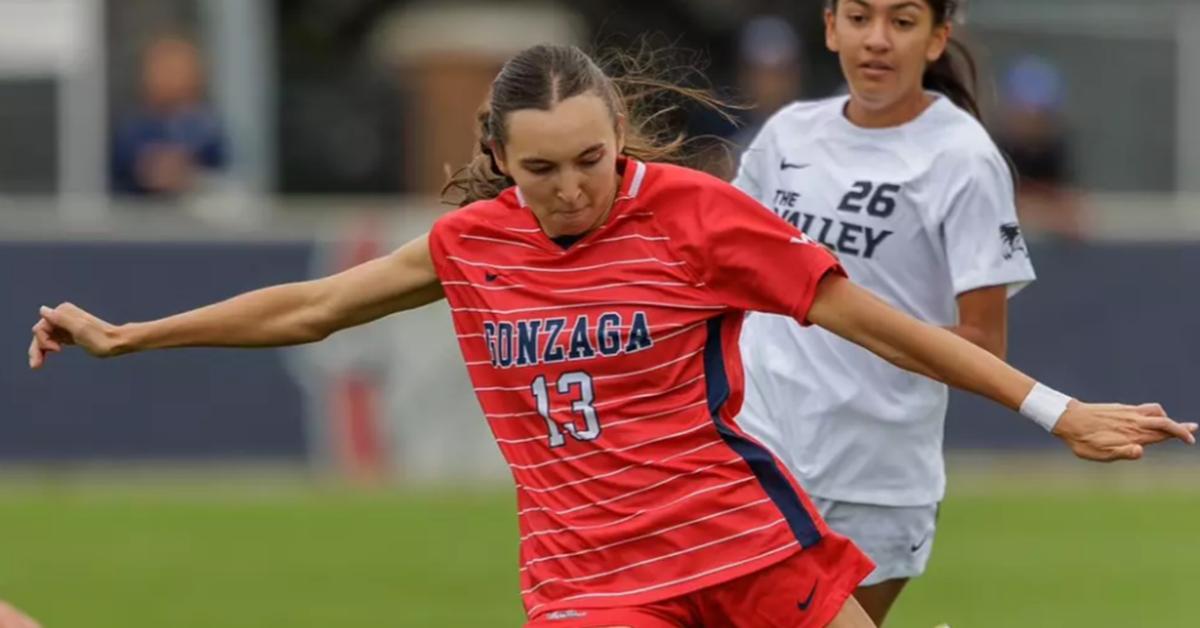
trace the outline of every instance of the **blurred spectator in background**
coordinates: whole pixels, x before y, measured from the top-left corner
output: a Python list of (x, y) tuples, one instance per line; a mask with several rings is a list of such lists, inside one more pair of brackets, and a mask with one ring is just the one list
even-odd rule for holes
[(1074, 240), (1084, 237), (1084, 226), (1079, 195), (1072, 189), (1074, 184), (1071, 161), (1071, 142), (1060, 114), (1064, 99), (1064, 84), (1059, 72), (1049, 61), (1034, 55), (1026, 55), (1015, 60), (1003, 77), (1004, 108), (998, 131), (998, 143), (1011, 159), (1019, 176), (1017, 204), (1022, 224), (1031, 232)]
[(225, 171), (229, 164), (227, 140), (221, 122), (203, 101), (204, 82), (202, 62), (195, 44), (185, 38), (166, 36), (156, 40), (145, 51), (142, 62), (142, 103), (138, 110), (116, 125), (112, 149), (112, 186), (115, 193), (160, 198), (174, 198), (203, 189), (211, 178)]
[(780, 109), (800, 96), (802, 68), (801, 41), (794, 28), (784, 19), (773, 16), (760, 16), (749, 21), (743, 29), (740, 37), (739, 82), (744, 97), (752, 107), (746, 112), (744, 127), (732, 138), (739, 152), (752, 141), (764, 122)]

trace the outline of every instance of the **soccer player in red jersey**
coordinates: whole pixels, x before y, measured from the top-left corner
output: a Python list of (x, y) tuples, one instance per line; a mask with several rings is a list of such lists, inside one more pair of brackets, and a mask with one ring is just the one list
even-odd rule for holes
[[(270, 347), (318, 341), (342, 329), (447, 298), (478, 400), (516, 481), (520, 527), (520, 585), (531, 628), (859, 628), (873, 625), (850, 595), (874, 566), (854, 545), (828, 529), (784, 466), (737, 425), (744, 390), (737, 342), (742, 318), (750, 309), (780, 313), (830, 330), (898, 364), (1048, 421), (1079, 456), (1103, 460), (1141, 457), (1143, 445), (1177, 438), (1191, 443), (1196, 426), (1177, 424), (1155, 408), (1080, 403), (1048, 389), (968, 341), (899, 313), (847, 280), (834, 256), (742, 192), (708, 175), (658, 162), (680, 143), (659, 143), (617, 85), (585, 54), (574, 47), (538, 46), (515, 56), (494, 80), (489, 109), (483, 116), (484, 154), (452, 181), (466, 206), (439, 219), (430, 233), (381, 258), (324, 279), (270, 287), (162, 320), (114, 326), (71, 304), (43, 308), (28, 352), (33, 369), (64, 344), (78, 344), (96, 357), (181, 346)], [(645, 88), (664, 85), (653, 78), (633, 84)]]

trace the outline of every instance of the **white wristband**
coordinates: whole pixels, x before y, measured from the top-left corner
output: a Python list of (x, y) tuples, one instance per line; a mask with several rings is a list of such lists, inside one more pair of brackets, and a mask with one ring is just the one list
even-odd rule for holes
[(1031, 419), (1049, 431), (1053, 430), (1058, 421), (1065, 412), (1072, 398), (1040, 383), (1036, 383), (1034, 387), (1022, 403), (1019, 412), (1024, 416)]

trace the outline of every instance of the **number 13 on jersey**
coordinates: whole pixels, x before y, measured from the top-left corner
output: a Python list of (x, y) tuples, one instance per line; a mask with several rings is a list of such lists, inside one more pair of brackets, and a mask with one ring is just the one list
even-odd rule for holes
[(550, 387), (544, 375), (539, 375), (530, 386), (537, 405), (537, 412), (545, 421), (549, 429), (549, 445), (553, 448), (564, 446), (566, 442), (563, 430), (577, 441), (585, 442), (594, 440), (600, 436), (601, 430), (598, 414), (594, 406), (594, 385), (592, 377), (584, 372), (576, 371), (563, 374), (558, 380), (555, 387), (560, 395), (574, 394), (575, 398), (571, 404), (571, 411), (582, 416), (584, 420), (584, 430), (580, 431), (575, 423), (558, 424), (552, 416), (550, 397)]

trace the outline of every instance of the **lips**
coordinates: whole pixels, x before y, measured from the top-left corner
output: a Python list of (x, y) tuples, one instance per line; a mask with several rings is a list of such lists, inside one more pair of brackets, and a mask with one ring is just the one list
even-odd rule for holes
[(860, 64), (859, 67), (862, 72), (869, 77), (874, 78), (879, 78), (893, 71), (893, 67), (889, 64), (881, 61), (868, 61)]

